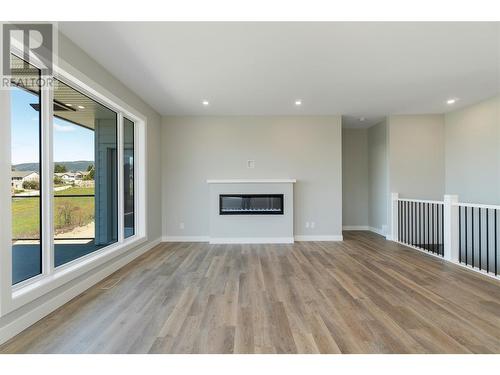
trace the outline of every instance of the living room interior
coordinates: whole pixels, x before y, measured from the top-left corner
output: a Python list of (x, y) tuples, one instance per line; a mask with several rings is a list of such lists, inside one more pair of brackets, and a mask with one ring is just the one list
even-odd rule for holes
[[(310, 353), (500, 353), (500, 57), (500, 22), (59, 22), (54, 25), (54, 67), (51, 73), (22, 55), (22, 41), (13, 37), (7, 60), (12, 72), (8, 90), (0, 90), (0, 123), (0, 157), (0, 353), (246, 353), (251, 354)], [(52, 85), (40, 85), (40, 78), (53, 78)]]

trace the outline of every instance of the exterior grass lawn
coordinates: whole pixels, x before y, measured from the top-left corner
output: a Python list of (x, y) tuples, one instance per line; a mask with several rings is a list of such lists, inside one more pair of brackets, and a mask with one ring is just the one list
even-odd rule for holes
[[(86, 225), (94, 220), (95, 210), (94, 188), (88, 188), (70, 187), (72, 188), (56, 192), (54, 202), (54, 220), (56, 233), (60, 233), (70, 231), (75, 228)], [(40, 214), (39, 201), (40, 197), (29, 197), (25, 198), (13, 198), (12, 203), (13, 238), (18, 239), (34, 239), (39, 238)], [(89, 197), (63, 197), (69, 195), (93, 195)]]
[(28, 198), (14, 198), (12, 201), (12, 214), (13, 238), (18, 239), (33, 239), (40, 238), (39, 228), (40, 230), (40, 218), (39, 197), (32, 197)]
[(72, 187), (67, 189), (55, 192), (56, 197), (57, 196), (68, 195), (94, 195), (95, 193), (95, 189), (93, 188)]

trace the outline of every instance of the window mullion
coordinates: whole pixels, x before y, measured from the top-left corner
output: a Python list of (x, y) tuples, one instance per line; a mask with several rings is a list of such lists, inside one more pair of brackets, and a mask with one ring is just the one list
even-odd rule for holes
[(123, 114), (118, 112), (118, 118), (117, 147), (118, 150), (117, 155), (118, 159), (117, 166), (118, 173), (117, 177), (118, 183), (118, 242), (120, 243), (124, 241), (124, 183), (123, 179), (124, 171), (124, 148), (123, 125)]
[[(0, 138), (2, 141), (2, 147), (0, 147), (0, 176), (2, 179), (0, 183), (0, 211), (3, 217), (0, 220), (0, 312), (0, 316), (4, 315), (7, 309), (7, 304), (11, 297), (12, 271), (12, 222), (11, 175), (11, 126), (0, 126)], [(7, 90), (0, 90), (0, 124), (11, 124), (11, 113), (10, 92)]]
[(139, 195), (140, 197), (139, 188), (139, 182), (137, 170), (138, 156), (138, 141), (139, 137), (138, 128), (137, 122), (134, 122), (133, 144), (134, 150), (134, 164), (133, 166), (134, 184), (134, 234), (138, 236), (141, 232), (140, 224), (139, 201)]
[[(53, 194), (54, 189), (53, 182), (53, 89), (52, 85), (46, 84), (41, 89), (41, 122), (42, 130), (41, 153), (41, 168), (40, 166), (41, 175), (42, 225), (42, 256), (43, 274), (46, 275), (52, 274), (54, 270), (54, 254), (53, 237), (54, 231), (53, 212), (54, 208), (53, 203), (54, 199)], [(53, 77), (44, 77), (47, 83)]]

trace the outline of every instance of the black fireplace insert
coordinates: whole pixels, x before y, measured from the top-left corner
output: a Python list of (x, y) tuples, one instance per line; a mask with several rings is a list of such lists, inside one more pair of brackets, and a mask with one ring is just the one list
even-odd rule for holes
[(221, 194), (219, 197), (219, 215), (284, 215), (284, 194)]

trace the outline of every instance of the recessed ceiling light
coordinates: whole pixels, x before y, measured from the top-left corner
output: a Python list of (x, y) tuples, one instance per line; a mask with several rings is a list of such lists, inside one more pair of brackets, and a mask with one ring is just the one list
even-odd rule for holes
[(359, 120), (360, 122), (364, 122), (365, 121), (365, 117), (360, 117)]
[(455, 98), (450, 98), (452, 99), (448, 99), (446, 103), (449, 105), (451, 105), (455, 103), (456, 103), (457, 99)]
[(66, 106), (71, 107), (74, 105), (68, 103), (67, 105), (66, 103)]
[(81, 105), (76, 106), (80, 109), (85, 109), (85, 107)]
[(209, 106), (209, 101), (207, 100), (203, 100), (202, 102), (203, 106)]
[(301, 106), (302, 104), (302, 100), (299, 99), (295, 101), (295, 105), (297, 106)]

